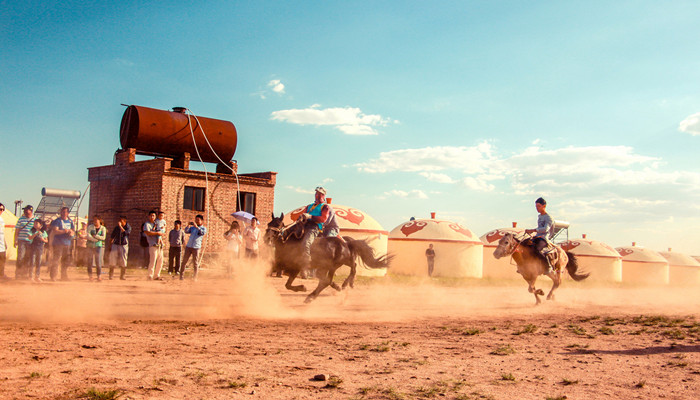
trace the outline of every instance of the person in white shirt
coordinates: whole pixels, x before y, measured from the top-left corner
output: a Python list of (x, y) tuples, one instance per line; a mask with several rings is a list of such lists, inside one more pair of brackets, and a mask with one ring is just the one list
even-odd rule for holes
[(251, 220), (250, 224), (245, 230), (243, 235), (245, 242), (245, 254), (246, 258), (257, 258), (259, 253), (259, 245), (260, 231), (258, 227), (257, 228), (258, 220), (255, 216)]

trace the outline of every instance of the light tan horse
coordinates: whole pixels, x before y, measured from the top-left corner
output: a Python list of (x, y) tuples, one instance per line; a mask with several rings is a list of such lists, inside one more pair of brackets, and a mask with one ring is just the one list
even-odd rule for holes
[(547, 262), (543, 256), (535, 249), (532, 238), (526, 237), (517, 237), (511, 233), (507, 233), (499, 242), (497, 247), (493, 254), (496, 259), (509, 256), (517, 263), (517, 272), (521, 274), (528, 284), (528, 291), (534, 294), (536, 299), (536, 305), (541, 303), (539, 296), (544, 294), (543, 290), (535, 288), (535, 284), (536, 280), (539, 275), (545, 275), (552, 279), (553, 283), (552, 287), (547, 296), (547, 300), (554, 300), (554, 292), (561, 284), (561, 276), (564, 266), (571, 277), (576, 281), (580, 281), (586, 279), (590, 274), (577, 274), (578, 264), (575, 255), (569, 252), (565, 252), (561, 247), (555, 246), (557, 253), (556, 261), (552, 264), (554, 271), (549, 274)]

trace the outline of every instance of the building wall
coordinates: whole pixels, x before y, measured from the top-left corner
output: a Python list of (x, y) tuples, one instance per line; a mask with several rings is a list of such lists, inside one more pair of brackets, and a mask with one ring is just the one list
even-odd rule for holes
[[(164, 210), (169, 232), (177, 218), (186, 226), (198, 213), (205, 216), (205, 225), (209, 230), (205, 243), (206, 251), (220, 251), (225, 247), (224, 233), (229, 227), (233, 219), (230, 214), (236, 210), (236, 197), (237, 185), (235, 176), (231, 173), (206, 173), (187, 169), (187, 162), (180, 168), (172, 168), (172, 159), (164, 158), (135, 162), (135, 149), (128, 149), (117, 154), (113, 165), (89, 168), (88, 179), (91, 183), (89, 212), (91, 216), (97, 214), (102, 216), (110, 232), (116, 225), (119, 215), (126, 215), (132, 230), (129, 240), (132, 254), (138, 246), (141, 225), (146, 221), (148, 211), (156, 209)], [(274, 205), (274, 188), (276, 181), (276, 172), (267, 172), (252, 174), (239, 174), (240, 191), (256, 193), (256, 212), (262, 227), (270, 221)], [(184, 210), (184, 190), (185, 186), (200, 187), (206, 190), (204, 211)]]

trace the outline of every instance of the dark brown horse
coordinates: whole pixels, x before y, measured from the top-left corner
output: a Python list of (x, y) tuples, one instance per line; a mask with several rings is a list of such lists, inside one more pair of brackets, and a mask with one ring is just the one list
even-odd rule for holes
[(496, 259), (509, 256), (517, 263), (517, 272), (521, 274), (528, 284), (528, 288), (529, 292), (534, 294), (536, 299), (536, 305), (541, 303), (539, 296), (544, 294), (543, 289), (535, 289), (535, 281), (539, 275), (546, 275), (553, 281), (553, 285), (547, 296), (547, 300), (554, 300), (554, 290), (558, 288), (561, 283), (561, 276), (563, 267), (565, 267), (570, 276), (576, 281), (580, 281), (586, 279), (590, 274), (577, 274), (578, 264), (575, 255), (556, 246), (557, 255), (556, 260), (553, 266), (554, 271), (549, 273), (546, 259), (535, 249), (532, 238), (526, 237), (517, 237), (511, 233), (507, 233), (499, 242), (497, 247), (493, 254)]
[[(319, 282), (315, 290), (306, 297), (305, 302), (309, 302), (316, 298), (326, 287), (330, 286), (339, 291), (349, 286), (353, 288), (356, 271), (356, 259), (359, 257), (365, 265), (371, 268), (388, 268), (391, 257), (384, 255), (375, 258), (373, 250), (366, 241), (346, 237), (322, 237), (316, 238), (311, 247), (311, 266), (315, 269)], [(265, 240), (275, 248), (273, 271), (286, 271), (289, 276), (285, 286), (288, 290), (297, 291), (306, 291), (306, 287), (302, 285), (292, 285), (294, 278), (307, 267), (305, 261), (301, 239), (304, 235), (305, 226), (304, 221), (299, 220), (285, 227), (283, 221), (284, 213), (277, 217), (273, 215), (265, 234)], [(344, 265), (350, 266), (351, 273), (342, 284), (342, 288), (333, 282), (336, 270)]]

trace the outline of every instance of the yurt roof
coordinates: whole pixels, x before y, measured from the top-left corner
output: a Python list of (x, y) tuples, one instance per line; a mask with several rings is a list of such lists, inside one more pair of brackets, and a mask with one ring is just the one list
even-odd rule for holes
[(392, 230), (389, 234), (389, 240), (405, 240), (428, 241), (457, 242), (482, 244), (481, 240), (470, 230), (455, 222), (446, 220), (430, 219), (417, 219), (415, 220), (406, 222), (399, 225)]
[[(335, 204), (330, 204), (335, 212), (337, 222), (341, 230), (374, 233), (381, 233), (388, 234), (388, 232), (373, 218), (365, 212), (355, 208), (343, 205)], [(289, 213), (285, 214), (284, 223), (288, 224), (298, 219), (300, 215), (304, 212), (305, 206), (296, 209)]]
[(669, 265), (676, 266), (687, 266), (700, 267), (700, 262), (694, 258), (686, 254), (675, 252), (659, 252), (660, 255), (664, 257), (668, 261)]
[(669, 263), (666, 259), (657, 252), (643, 247), (635, 246), (630, 246), (628, 247), (618, 247), (615, 249), (622, 257), (623, 261), (654, 262)]
[(495, 229), (486, 233), (479, 238), (485, 244), (493, 244), (498, 242), (503, 237), (508, 233), (517, 234), (521, 233), (525, 230), (521, 228), (503, 228), (499, 229)]
[(560, 245), (564, 250), (569, 251), (578, 256), (589, 256), (604, 257), (621, 258), (620, 253), (610, 246), (605, 243), (599, 241), (587, 239), (571, 239)]

